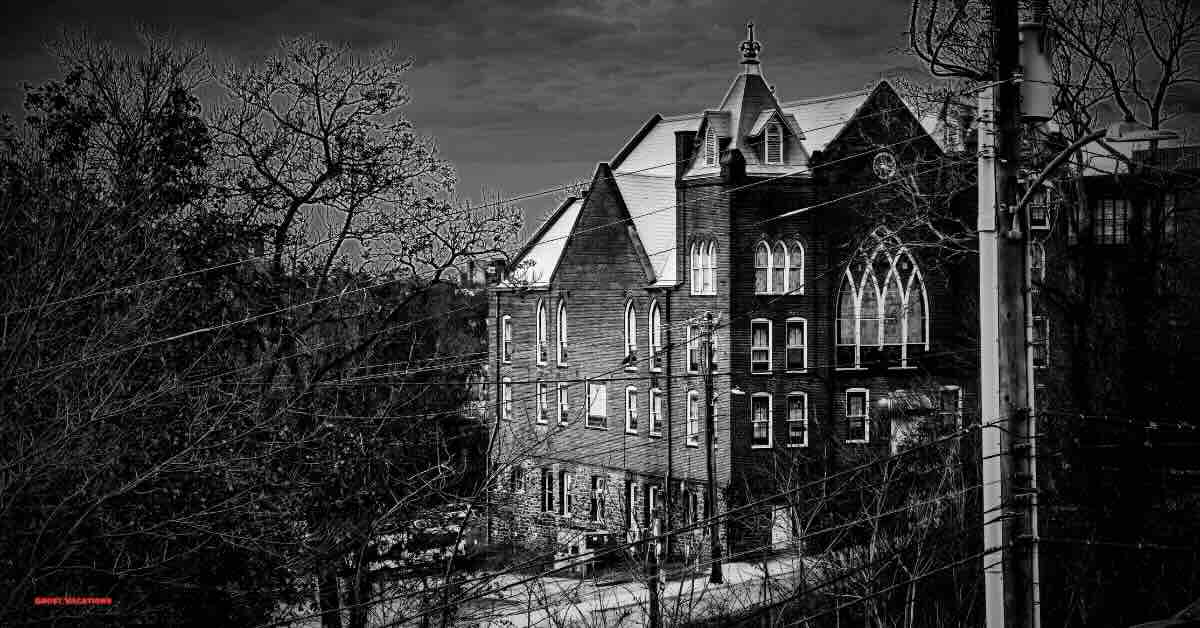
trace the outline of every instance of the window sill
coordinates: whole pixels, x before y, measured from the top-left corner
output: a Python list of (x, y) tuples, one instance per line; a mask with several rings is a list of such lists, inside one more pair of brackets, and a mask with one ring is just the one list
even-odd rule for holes
[(661, 438), (662, 436), (661, 430), (660, 432), (654, 432), (652, 431), (648, 433), (648, 436), (654, 438)]
[(652, 373), (661, 373), (663, 369), (661, 368), (663, 367), (652, 367), (647, 370)]
[(696, 441), (692, 441), (690, 440), (685, 443), (686, 448), (687, 447), (694, 448), (698, 448), (700, 444)]
[(848, 372), (853, 371), (865, 371), (869, 370), (865, 367), (857, 366), (859, 367), (835, 367), (834, 371), (844, 371)]
[(536, 366), (546, 366), (547, 364), (547, 362), (543, 361), (538, 361), (534, 364), (536, 364)]
[(561, 368), (566, 368), (570, 366), (570, 364), (568, 363), (557, 363), (556, 367)]
[(906, 371), (911, 370), (916, 370), (918, 367), (914, 365), (902, 365), (900, 366), (889, 366), (887, 370), (894, 370), (898, 371), (902, 370)]
[(772, 375), (774, 371), (767, 370), (769, 371), (751, 371), (750, 375)]
[(544, 420), (536, 420), (534, 425), (541, 426), (547, 426), (548, 422)]
[(870, 442), (869, 440), (853, 439), (847, 439), (845, 442), (848, 444), (869, 444)]
[(585, 429), (595, 430), (599, 430), (608, 431), (610, 428), (606, 425), (589, 425), (585, 424)]
[(628, 366), (624, 367), (624, 372), (636, 372), (638, 371), (638, 367), (636, 366)]
[(751, 448), (753, 450), (772, 449), (773, 445), (769, 444), (765, 445), (753, 445), (752, 443)]
[(807, 374), (809, 369), (805, 368), (796, 370), (794, 369), (790, 369), (785, 371), (786, 374)]
[(632, 429), (626, 428), (625, 432), (623, 432), (627, 435), (632, 435), (637, 436), (639, 432), (638, 431), (637, 429)]
[(807, 442), (799, 444), (789, 443), (785, 446), (788, 448), (805, 448), (809, 447)]

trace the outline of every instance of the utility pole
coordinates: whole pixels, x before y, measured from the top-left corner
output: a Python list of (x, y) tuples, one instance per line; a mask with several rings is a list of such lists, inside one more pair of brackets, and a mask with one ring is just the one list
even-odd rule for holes
[(979, 108), (978, 221), (980, 265), (981, 381), (981, 434), (984, 540), (985, 617), (987, 628), (1032, 628), (1034, 624), (1032, 561), (1033, 518), (1029, 448), (1030, 388), (1028, 301), (1028, 216), (1014, 214), (1018, 198), (1020, 97), (1019, 76), (1019, 31), (1018, 4), (1012, 0), (991, 0), (992, 58), (995, 84), (980, 93)]
[(705, 393), (705, 428), (707, 471), (706, 515), (710, 520), (710, 537), (712, 554), (710, 578), (710, 582), (718, 584), (723, 582), (723, 575), (721, 561), (720, 523), (717, 519), (716, 458), (716, 435), (714, 410), (713, 357), (712, 335), (714, 327), (713, 315), (711, 311), (705, 314), (705, 330), (702, 351), (702, 363)]
[(647, 582), (649, 595), (649, 611), (648, 628), (662, 628), (662, 578), (663, 574), (662, 565), (663, 541), (659, 537), (663, 532), (662, 519), (652, 512), (651, 517), (651, 533), (654, 538), (651, 572)]

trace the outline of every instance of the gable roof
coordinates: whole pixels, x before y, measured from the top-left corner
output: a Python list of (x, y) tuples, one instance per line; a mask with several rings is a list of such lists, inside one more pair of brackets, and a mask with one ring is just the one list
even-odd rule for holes
[(528, 244), (515, 256), (509, 277), (501, 282), (500, 287), (507, 288), (523, 287), (536, 288), (547, 288), (554, 273), (557, 268), (567, 241), (573, 231), (583, 205), (583, 199), (569, 197), (540, 227)]

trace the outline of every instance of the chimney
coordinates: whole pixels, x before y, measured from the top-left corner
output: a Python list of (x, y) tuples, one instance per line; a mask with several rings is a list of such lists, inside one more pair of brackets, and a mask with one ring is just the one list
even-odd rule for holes
[(675, 166), (676, 180), (680, 180), (690, 164), (695, 151), (696, 131), (675, 131)]

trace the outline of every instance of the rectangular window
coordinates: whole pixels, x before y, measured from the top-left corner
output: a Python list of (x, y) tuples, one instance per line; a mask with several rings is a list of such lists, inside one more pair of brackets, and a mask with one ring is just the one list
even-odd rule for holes
[(605, 383), (588, 382), (587, 386), (588, 402), (587, 427), (598, 428), (602, 428), (607, 427), (607, 400), (606, 387)]
[(788, 428), (788, 437), (787, 446), (792, 447), (802, 447), (807, 446), (808, 424), (808, 417), (807, 396), (804, 392), (789, 393), (787, 398), (788, 406), (787, 424)]
[(525, 470), (522, 466), (518, 465), (512, 468), (510, 480), (511, 484), (510, 488), (513, 493), (523, 493), (525, 490)]
[(509, 377), (504, 377), (502, 383), (501, 389), (502, 399), (502, 409), (501, 413), (502, 419), (507, 421), (512, 419), (513, 409), (513, 386)]
[(756, 319), (751, 322), (751, 345), (750, 360), (752, 373), (771, 373), (771, 325), (769, 320)]
[(568, 393), (568, 385), (564, 382), (557, 383), (557, 396), (558, 418), (560, 424), (565, 425), (570, 422), (570, 407)]
[(770, 393), (755, 393), (751, 398), (751, 424), (752, 428), (751, 443), (752, 448), (769, 448), (772, 444), (772, 406)]
[(1049, 361), (1049, 323), (1045, 316), (1034, 316), (1032, 321), (1033, 325), (1033, 366), (1036, 368), (1047, 368)]
[(559, 485), (558, 514), (564, 516), (570, 517), (573, 510), (573, 486), (574, 488), (573, 475), (568, 471), (563, 470), (559, 472)]
[(655, 388), (650, 390), (649, 401), (649, 432), (651, 436), (660, 436), (662, 432), (662, 393), (660, 389)]
[(591, 495), (589, 512), (591, 521), (597, 522), (601, 522), (605, 521), (605, 498), (607, 478), (603, 476), (593, 476), (591, 479)]
[(699, 325), (689, 325), (687, 328), (687, 341), (686, 348), (687, 370), (690, 372), (699, 372), (700, 368), (700, 351), (701, 335)]
[(648, 485), (646, 491), (645, 526), (649, 529), (653, 529), (654, 520), (658, 515), (659, 487), (655, 485)]
[(786, 371), (802, 371), (807, 369), (807, 322), (803, 319), (789, 319), (786, 323)]
[(688, 392), (686, 412), (686, 444), (689, 446), (698, 446), (698, 434), (700, 397), (697, 391), (692, 390)]
[(548, 411), (547, 404), (547, 397), (546, 386), (543, 381), (538, 380), (535, 385), (536, 422), (539, 424), (546, 424)]
[(1127, 228), (1129, 215), (1128, 201), (1124, 199), (1099, 199), (1096, 203), (1093, 226), (1095, 242), (1099, 244), (1125, 244), (1128, 240)]
[(783, 161), (783, 152), (782, 145), (783, 141), (781, 128), (775, 124), (771, 124), (766, 131), (766, 164), (781, 164)]
[(709, 364), (712, 371), (718, 370), (719, 366), (718, 353), (720, 345), (720, 338), (718, 333), (714, 331), (709, 334), (709, 350), (708, 354)]
[(502, 319), (503, 361), (507, 363), (511, 362), (513, 354), (513, 348), (512, 325), (511, 316), (505, 315)]
[(632, 530), (636, 528), (637, 521), (635, 516), (637, 484), (630, 480), (626, 480), (625, 485), (625, 490), (624, 511), (626, 528)]
[(627, 433), (636, 434), (638, 430), (638, 421), (637, 390), (635, 387), (627, 387), (625, 394), (625, 428)]
[(847, 423), (847, 442), (867, 442), (869, 438), (868, 403), (869, 392), (864, 389), (851, 389), (846, 392), (845, 401), (845, 408)]
[(938, 413), (943, 426), (953, 426), (957, 428), (962, 428), (961, 417), (961, 390), (956, 386), (946, 386), (939, 389), (938, 408)]
[(553, 511), (554, 501), (554, 482), (553, 471), (550, 469), (542, 469), (541, 474), (541, 511), (549, 513)]

